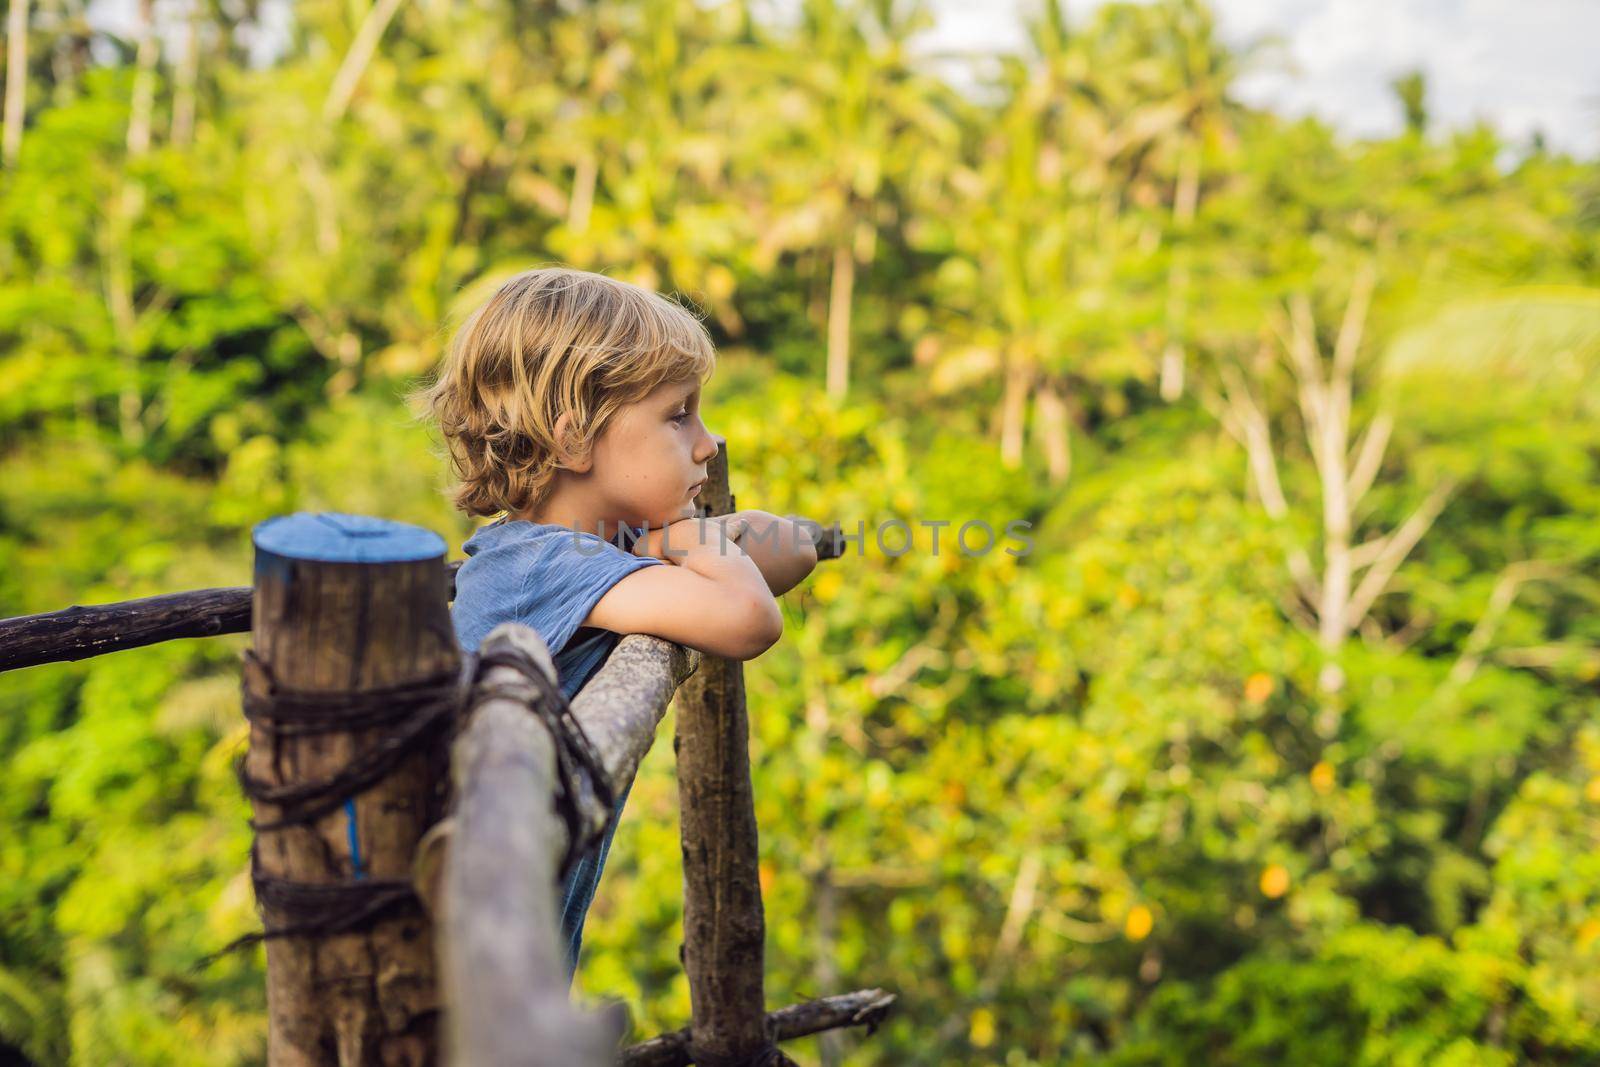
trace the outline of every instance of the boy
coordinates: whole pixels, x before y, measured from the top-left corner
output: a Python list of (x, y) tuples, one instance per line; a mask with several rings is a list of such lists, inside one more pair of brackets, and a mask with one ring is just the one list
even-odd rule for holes
[[(699, 415), (701, 388), (715, 367), (714, 350), (702, 324), (685, 309), (650, 291), (597, 274), (547, 267), (516, 275), (467, 318), (451, 342), (438, 379), (420, 395), (441, 429), (461, 484), (453, 492), (454, 505), (472, 515), (503, 515), (468, 538), (451, 616), (462, 648), (473, 651), (496, 624), (516, 619), (538, 630), (552, 652), (562, 692), (570, 698), (581, 688), (625, 633), (648, 633), (715, 655), (742, 660), (757, 657), (781, 637), (783, 620), (775, 598), (802, 580), (816, 564), (816, 552), (791, 520), (750, 510), (711, 520), (695, 519), (695, 500), (718, 447)], [(562, 887), (562, 929), (570, 979), (577, 965), (582, 926), (632, 782), (624, 785), (613, 822), (596, 848), (580, 860)]]

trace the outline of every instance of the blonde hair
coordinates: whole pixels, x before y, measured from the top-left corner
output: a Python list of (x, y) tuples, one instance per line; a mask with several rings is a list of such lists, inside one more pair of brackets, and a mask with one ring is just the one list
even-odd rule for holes
[(465, 320), (450, 342), (436, 381), (412, 392), (410, 400), (438, 423), (460, 482), (449, 494), (455, 507), (473, 516), (537, 509), (547, 498), (563, 458), (558, 452), (554, 425), (561, 414), (570, 414), (568, 445), (572, 455), (585, 456), (622, 407), (640, 400), (662, 383), (708, 379), (715, 365), (714, 349), (703, 323), (687, 308), (645, 288), (598, 274), (559, 266), (524, 271), (506, 282)]

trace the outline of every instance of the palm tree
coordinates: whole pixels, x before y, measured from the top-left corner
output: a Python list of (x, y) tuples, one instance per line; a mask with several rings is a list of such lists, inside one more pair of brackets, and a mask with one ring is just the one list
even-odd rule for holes
[(1144, 90), (1170, 110), (1173, 126), (1160, 147), (1172, 177), (1170, 232), (1173, 243), (1168, 285), (1167, 336), (1160, 365), (1159, 394), (1170, 403), (1183, 395), (1185, 374), (1185, 339), (1195, 221), (1201, 200), (1203, 164), (1208, 155), (1231, 152), (1237, 145), (1236, 123), (1243, 110), (1230, 96), (1231, 86), (1261, 46), (1251, 45), (1238, 51), (1220, 42), (1212, 12), (1202, 0), (1165, 0), (1149, 8), (1127, 12), (1130, 32), (1126, 46), (1148, 60), (1137, 68), (1138, 75), (1149, 80)]
[(558, 174), (550, 178), (563, 218), (548, 237), (551, 247), (565, 260), (584, 267), (619, 267), (633, 280), (652, 287), (666, 284), (707, 298), (720, 323), (732, 333), (741, 327), (731, 302), (734, 276), (726, 265), (748, 242), (748, 222), (732, 192), (733, 154), (759, 116), (750, 109), (757, 63), (748, 55), (750, 42), (707, 25), (706, 12), (687, 0), (649, 0), (622, 10), (597, 8), (569, 20), (592, 31), (559, 36), (565, 51), (557, 62), (558, 82), (566, 91), (560, 109), (537, 135), (536, 159), (554, 160)]
[(1143, 312), (1138, 293), (1118, 284), (1138, 255), (1138, 233), (1151, 231), (1132, 204), (1150, 199), (1148, 162), (1154, 141), (1172, 124), (1167, 113), (1127, 97), (1119, 71), (1106, 72), (1101, 65), (1099, 23), (1081, 41), (1069, 33), (1061, 0), (1047, 0), (1028, 25), (1031, 55), (1001, 57), (998, 86), (1003, 96), (974, 163), (956, 172), (957, 205), (949, 209), (963, 220), (950, 236), (957, 251), (975, 266), (982, 297), (974, 309), (982, 331), (996, 337), (1002, 392), (997, 416), (1002, 464), (1011, 469), (1021, 465), (1030, 399), (1051, 480), (1064, 482), (1071, 470), (1069, 403), (1074, 381), (1091, 372), (1100, 357)]
[(1413, 69), (1391, 81), (1390, 86), (1402, 108), (1406, 129), (1411, 135), (1420, 136), (1426, 131), (1429, 115), (1427, 104), (1427, 86), (1425, 74), (1419, 69)]
[[(934, 77), (916, 69), (908, 50), (909, 38), (932, 23), (926, 0), (804, 0), (795, 46), (783, 51), (770, 106), (784, 118), (752, 147), (770, 179), (770, 195), (756, 262), (769, 267), (780, 253), (792, 249), (817, 250), (826, 260), (829, 280), (826, 383), (828, 395), (841, 399), (848, 390), (851, 356), (851, 321), (857, 266), (872, 261), (882, 218), (883, 185), (910, 170), (929, 144), (953, 145), (957, 129), (938, 99), (944, 94)], [(785, 159), (784, 167), (771, 168), (774, 155)]]

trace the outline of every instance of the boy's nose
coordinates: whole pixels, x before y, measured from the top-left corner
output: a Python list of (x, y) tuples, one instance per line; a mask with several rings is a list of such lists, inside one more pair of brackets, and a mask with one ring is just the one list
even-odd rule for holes
[(719, 449), (716, 438), (712, 436), (709, 430), (703, 428), (701, 439), (696, 450), (696, 461), (703, 463), (708, 461), (718, 453)]

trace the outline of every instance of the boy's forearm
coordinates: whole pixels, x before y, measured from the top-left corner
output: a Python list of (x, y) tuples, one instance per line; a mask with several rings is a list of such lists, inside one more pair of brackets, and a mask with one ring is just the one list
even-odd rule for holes
[[(708, 551), (711, 557), (739, 555), (747, 559), (760, 576), (768, 592), (775, 598), (793, 588), (813, 570), (817, 561), (817, 552), (808, 528), (793, 520), (762, 511), (748, 510), (696, 520), (685, 520), (685, 524), (700, 523), (687, 533), (674, 534), (665, 529), (652, 529), (634, 548), (635, 554), (652, 556), (687, 566), (689, 553)], [(732, 539), (723, 530), (736, 530)]]
[(681, 561), (681, 566), (725, 587), (731, 596), (737, 597), (750, 614), (752, 631), (757, 634), (759, 646), (763, 650), (779, 639), (783, 629), (782, 614), (763, 574), (737, 542), (730, 541), (724, 546), (710, 544), (690, 548)]

